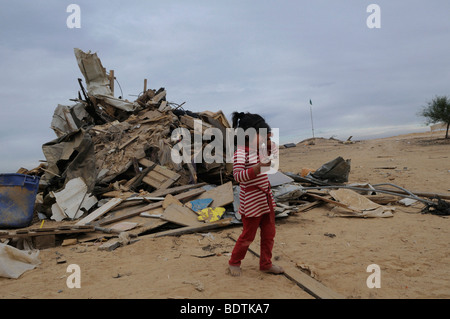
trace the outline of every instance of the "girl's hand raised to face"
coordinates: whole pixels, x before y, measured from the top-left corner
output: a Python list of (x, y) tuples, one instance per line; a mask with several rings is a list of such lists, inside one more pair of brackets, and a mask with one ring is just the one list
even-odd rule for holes
[(264, 162), (266, 163), (260, 161), (257, 165), (253, 168), (256, 175), (259, 175), (261, 172), (261, 167), (269, 167), (271, 164), (271, 160), (268, 160), (268, 162)]

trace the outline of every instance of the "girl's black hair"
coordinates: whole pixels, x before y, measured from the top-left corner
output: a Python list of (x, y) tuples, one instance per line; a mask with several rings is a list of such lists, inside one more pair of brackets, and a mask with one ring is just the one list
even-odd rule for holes
[(258, 131), (260, 129), (267, 129), (267, 133), (271, 132), (271, 129), (264, 119), (264, 118), (257, 114), (253, 114), (248, 112), (247, 113), (241, 112), (233, 112), (232, 115), (232, 124), (233, 128), (240, 128), (244, 129), (244, 131), (248, 129), (249, 128), (253, 128)]

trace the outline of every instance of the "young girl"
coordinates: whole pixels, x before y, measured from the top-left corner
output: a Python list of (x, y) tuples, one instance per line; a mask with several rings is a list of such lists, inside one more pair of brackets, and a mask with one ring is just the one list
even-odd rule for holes
[(275, 204), (267, 175), (260, 171), (270, 168), (270, 161), (261, 161), (261, 154), (266, 152), (262, 152), (261, 147), (264, 142), (269, 150), (271, 145), (269, 139), (262, 140), (264, 136), (259, 134), (261, 128), (267, 130), (267, 136), (270, 136), (270, 127), (260, 115), (256, 114), (238, 112), (234, 112), (232, 116), (233, 128), (241, 128), (245, 131), (251, 128), (255, 129), (257, 134), (246, 141), (245, 145), (237, 145), (237, 149), (234, 155), (233, 175), (235, 180), (240, 183), (240, 191), (239, 198), (240, 202), (239, 211), (243, 225), (243, 231), (236, 243), (229, 261), (229, 268), (231, 276), (239, 276), (241, 273), (240, 265), (246, 254), (250, 244), (253, 242), (258, 228), (260, 228), (261, 241), (260, 244), (261, 249), (260, 254), (260, 271), (276, 274), (280, 274), (285, 271), (279, 266), (272, 264), (271, 260), (275, 234), (275, 215), (274, 210)]

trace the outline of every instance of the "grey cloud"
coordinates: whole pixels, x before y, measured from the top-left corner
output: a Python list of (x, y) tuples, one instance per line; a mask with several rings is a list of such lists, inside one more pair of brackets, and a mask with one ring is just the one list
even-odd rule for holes
[[(313, 101), (314, 122), (317, 135), (346, 137), (354, 132), (360, 136), (392, 133), (397, 128), (412, 129), (421, 125), (416, 113), (425, 102), (436, 94), (447, 95), (450, 76), (448, 62), (450, 21), (447, 17), (450, 5), (447, 0), (425, 1), (375, 1), (381, 8), (381, 29), (368, 29), (366, 25), (366, 7), (374, 1), (214, 1), (46, 1), (44, 6), (40, 1), (17, 1), (1, 1), (0, 24), (1, 36), (0, 53), (3, 75), (0, 79), (1, 94), (0, 99), (0, 151), (1, 155), (0, 171), (12, 171), (20, 163), (31, 163), (42, 158), (40, 146), (54, 136), (49, 127), (54, 108), (59, 104), (70, 104), (69, 99), (75, 97), (78, 90), (77, 78), (81, 77), (73, 53), (73, 47), (98, 52), (104, 66), (115, 71), (125, 98), (132, 100), (143, 88), (143, 79), (147, 78), (151, 88), (167, 87), (169, 101), (180, 103), (186, 101), (186, 107), (194, 111), (221, 109), (228, 116), (236, 110), (262, 113), (273, 127), (279, 127), (284, 142), (295, 142), (311, 136), (309, 98)], [(81, 29), (68, 29), (66, 25), (66, 7), (74, 2), (81, 6)]]

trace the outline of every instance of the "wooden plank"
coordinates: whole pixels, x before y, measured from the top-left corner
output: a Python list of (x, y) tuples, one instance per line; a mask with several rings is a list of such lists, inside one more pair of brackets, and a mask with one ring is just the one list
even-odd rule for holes
[(160, 121), (164, 119), (170, 120), (169, 119), (171, 118), (167, 115), (163, 115), (156, 118), (153, 118), (145, 120), (138, 121), (139, 124), (146, 124), (154, 122)]
[(33, 243), (35, 248), (38, 249), (45, 249), (55, 247), (56, 243), (55, 239), (55, 235), (51, 234), (49, 235), (33, 237), (32, 240)]
[(158, 201), (160, 202), (153, 203), (137, 209), (135, 209), (128, 213), (123, 215), (111, 218), (107, 218), (102, 220), (100, 220), (99, 225), (103, 226), (104, 225), (112, 223), (132, 217), (139, 215), (142, 212), (150, 210), (161, 207), (162, 205), (162, 201)]
[(338, 293), (327, 287), (318, 281), (304, 273), (300, 270), (293, 266), (287, 263), (280, 262), (280, 266), (282, 266), (285, 271), (283, 275), (295, 283), (304, 290), (313, 296), (318, 299), (345, 299), (345, 296)]
[[(437, 196), (441, 198), (442, 199), (450, 199), (450, 194), (438, 193), (434, 193), (418, 191), (411, 191), (411, 193), (417, 196), (428, 197), (430, 198), (433, 197)], [(376, 192), (377, 190), (382, 191), (388, 191), (394, 193), (402, 194), (404, 195), (408, 195), (408, 193), (402, 190), (398, 189), (392, 190), (394, 189), (380, 188), (375, 188), (377, 189), (373, 191)]]
[(154, 172), (160, 173), (160, 174), (173, 179), (178, 178), (180, 175), (172, 171), (171, 170), (158, 165), (157, 165), (154, 170)]
[(137, 182), (140, 176), (140, 174), (136, 175), (125, 183), (126, 184), (121, 185), (121, 189), (125, 191), (129, 191), (132, 185)]
[[(314, 297), (318, 299), (344, 299), (345, 297), (322, 284), (322, 283), (309, 276), (290, 264), (290, 263), (279, 261), (276, 263), (284, 269), (284, 276), (290, 280), (294, 282), (301, 288), (310, 294)], [(248, 250), (257, 257), (261, 257), (253, 249), (249, 248)], [(230, 234), (228, 237), (235, 242), (238, 240)]]
[(303, 206), (300, 206), (294, 213), (304, 212), (322, 204), (322, 202), (320, 201), (315, 201), (313, 202), (312, 202)]
[(190, 174), (191, 180), (195, 183), (197, 183), (197, 174), (195, 169), (194, 168), (192, 163), (190, 162), (188, 162), (184, 164), (188, 167), (188, 169)]
[[(159, 218), (155, 218), (143, 217), (140, 215), (133, 217), (126, 220), (132, 222), (137, 222), (139, 226), (127, 232), (131, 235), (133, 235), (137, 236), (141, 234), (157, 228), (163, 225), (168, 224), (168, 222)], [(153, 210), (149, 213), (153, 215), (160, 215), (165, 211), (161, 208), (156, 208), (158, 209)]]
[(214, 189), (209, 190), (199, 196), (197, 199), (212, 198), (213, 202), (208, 206), (213, 207), (222, 207), (231, 203), (234, 201), (234, 197), (232, 183), (231, 181), (227, 183), (214, 188)]
[[(100, 221), (100, 225), (104, 225), (115, 222), (135, 216), (139, 215), (140, 213), (162, 207), (163, 201), (159, 201), (159, 202), (149, 204), (149, 205), (143, 207), (132, 211), (124, 215)], [(199, 189), (195, 189), (173, 196), (177, 199), (181, 201), (197, 196), (201, 194), (206, 191), (202, 188)]]
[(0, 234), (0, 238), (20, 238), (33, 237), (51, 235), (67, 234), (82, 233), (93, 232), (95, 231), (94, 227), (91, 227), (87, 228), (71, 228), (65, 229), (59, 228), (48, 230), (42, 231), (36, 232), (38, 231), (31, 231), (25, 230), (21, 231), (17, 230), (16, 232), (9, 232)]
[(113, 97), (114, 95), (114, 81), (115, 79), (114, 70), (110, 70), (109, 79), (110, 88), (112, 95)]
[(157, 189), (165, 189), (169, 187), (182, 176), (168, 169), (156, 164), (153, 162), (145, 158), (138, 161), (142, 166), (150, 167), (155, 166), (142, 180), (144, 182), (153, 187)]
[[(150, 229), (155, 228), (168, 222), (158, 219), (160, 218), (153, 218), (151, 219), (139, 216), (136, 216), (126, 219), (126, 222), (131, 222), (139, 224), (137, 227), (126, 232), (131, 236), (129, 237), (137, 237), (139, 234), (149, 230)], [(124, 221), (119, 221), (116, 223), (112, 223), (106, 226), (94, 226), (97, 232), (93, 233), (88, 233), (78, 237), (79, 241), (82, 242), (96, 240), (107, 237), (112, 237), (117, 236), (119, 232), (114, 231), (114, 225), (122, 223)], [(121, 216), (138, 208), (143, 207), (148, 204), (144, 204), (139, 207), (129, 207), (116, 212), (111, 212), (108, 214), (108, 218), (114, 217)], [(155, 211), (152, 211), (152, 213), (158, 213), (164, 211), (160, 208)]]
[(168, 102), (167, 104), (167, 101), (162, 101), (159, 108), (158, 107), (158, 111), (163, 112), (166, 110)]
[(198, 232), (202, 232), (211, 230), (228, 226), (232, 224), (230, 218), (220, 220), (216, 222), (210, 223), (201, 223), (201, 225), (197, 226), (187, 226), (176, 229), (169, 230), (148, 235), (148, 236), (152, 238), (156, 238), (166, 236), (176, 236)]
[(200, 120), (202, 119), (195, 118), (188, 115), (184, 115), (180, 117), (180, 122), (182, 123), (191, 129), (195, 129), (195, 120), (201, 121), (201, 127), (203, 133), (206, 129), (214, 127), (212, 125), (203, 121)]
[(100, 207), (81, 220), (76, 223), (75, 225), (85, 225), (104, 215), (105, 214), (113, 208), (121, 203), (124, 200), (121, 198), (113, 198), (105, 204)]
[(121, 145), (119, 146), (119, 150), (123, 149), (124, 148), (130, 144), (134, 141), (140, 137), (137, 135), (131, 138), (127, 141)]
[(198, 214), (199, 211), (207, 207), (211, 204), (212, 200), (213, 199), (207, 198), (203, 198), (205, 199), (198, 199), (190, 201), (189, 202), (185, 204), (185, 206), (191, 209)]
[(165, 180), (164, 178), (161, 182), (161, 180), (159, 180), (161, 175), (157, 175), (153, 174), (150, 176), (146, 176), (141, 180), (145, 183), (157, 189), (165, 189), (161, 187), (161, 186)]
[(362, 213), (362, 211), (356, 208), (350, 206), (333, 200), (317, 195), (309, 193), (307, 193), (307, 195), (319, 200), (338, 206), (339, 206), (357, 213)]
[(98, 247), (98, 250), (102, 251), (112, 251), (117, 248), (121, 245), (119, 240), (116, 238), (112, 238), (114, 239), (111, 239), (105, 243)]
[(166, 189), (157, 190), (149, 194), (148, 195), (148, 196), (157, 197), (165, 196), (169, 194), (179, 193), (184, 191), (201, 187), (206, 185), (206, 183), (200, 183), (196, 184), (184, 185), (180, 186)]
[(175, 203), (169, 205), (164, 211), (160, 218), (167, 221), (183, 226), (199, 226), (205, 224), (197, 219), (198, 215), (187, 207), (181, 206)]
[(142, 172), (138, 174), (132, 179), (128, 182), (126, 183), (124, 189), (128, 190), (131, 189), (137, 189), (141, 184), (143, 179), (150, 171), (154, 169), (157, 164), (154, 164), (150, 166), (145, 168)]
[(119, 222), (111, 226), (110, 229), (113, 231), (120, 231), (118, 232), (128, 231), (138, 226), (138, 223), (134, 222), (129, 222)]
[(396, 202), (398, 201), (398, 198), (396, 196), (382, 195), (365, 195), (366, 198), (378, 204), (382, 204), (383, 205)]
[(139, 164), (143, 165), (143, 166), (147, 167), (151, 166), (155, 164), (154, 162), (146, 158), (142, 158), (139, 160)]
[(191, 190), (175, 195), (174, 197), (179, 200), (183, 202), (185, 200), (199, 195), (200, 194), (204, 193), (206, 191), (202, 188), (198, 188), (200, 189), (195, 189)]

